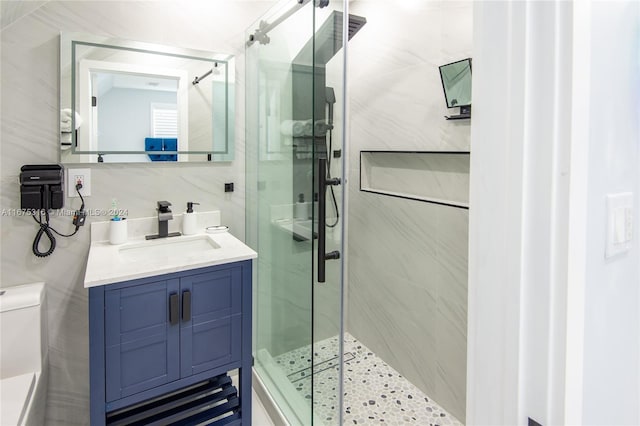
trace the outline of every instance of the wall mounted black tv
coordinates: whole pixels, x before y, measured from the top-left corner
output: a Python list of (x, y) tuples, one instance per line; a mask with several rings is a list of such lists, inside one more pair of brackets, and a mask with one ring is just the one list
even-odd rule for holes
[(439, 68), (446, 104), (448, 108), (460, 107), (460, 114), (456, 115), (444, 116), (448, 119), (465, 119), (471, 117), (471, 89), (472, 75), (471, 58), (461, 60), (440, 66)]

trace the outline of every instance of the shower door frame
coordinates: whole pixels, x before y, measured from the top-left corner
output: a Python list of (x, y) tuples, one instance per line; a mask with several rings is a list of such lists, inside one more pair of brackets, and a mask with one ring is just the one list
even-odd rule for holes
[[(311, 374), (311, 400), (309, 412), (305, 414), (290, 401), (284, 401), (297, 399), (291, 393), (282, 395), (282, 387), (271, 376), (283, 376), (280, 372), (274, 370), (274, 365), (270, 365), (271, 373), (266, 373), (267, 368), (263, 368), (261, 354), (261, 316), (263, 309), (261, 302), (261, 287), (273, 288), (273, 282), (265, 283), (264, 271), (261, 270), (260, 259), (271, 256), (261, 245), (261, 222), (264, 229), (266, 223), (259, 213), (273, 215), (274, 206), (269, 204), (270, 210), (266, 212), (260, 208), (260, 192), (269, 183), (263, 180), (262, 189), (259, 188), (261, 159), (265, 156), (274, 161), (287, 161), (286, 155), (279, 155), (268, 150), (266, 146), (260, 146), (261, 124), (268, 124), (266, 120), (262, 121), (260, 91), (264, 82), (260, 73), (263, 63), (255, 49), (263, 45), (264, 36), (269, 37), (269, 32), (291, 19), (300, 19), (301, 12), (306, 8), (311, 9), (311, 40), (313, 45), (311, 66), (312, 80), (311, 86), (312, 124), (320, 117), (325, 120), (324, 104), (322, 104), (323, 112), (319, 113), (316, 84), (318, 80), (316, 73), (318, 69), (315, 62), (316, 13), (319, 9), (307, 0), (297, 7), (292, 7), (268, 23), (272, 16), (261, 20), (247, 30), (252, 33), (256, 28), (262, 30), (247, 38), (246, 59), (246, 112), (247, 200), (247, 241), (259, 254), (259, 259), (254, 264), (254, 316), (257, 322), (254, 331), (254, 347), (256, 381), (264, 386), (272, 401), (279, 399), (277, 409), (291, 424), (323, 424), (315, 414), (314, 406), (317, 396), (314, 385), (315, 375)], [(337, 333), (337, 364), (335, 368), (335, 396), (337, 400), (335, 416), (331, 421), (342, 425), (342, 386), (343, 376), (342, 372), (344, 321), (344, 286), (345, 266), (344, 262), (345, 232), (345, 209), (340, 207), (336, 200), (336, 209), (342, 219), (332, 235), (337, 237), (338, 245), (335, 244), (336, 238), (332, 239), (333, 246), (326, 250), (337, 249), (342, 255), (340, 260), (331, 260), (328, 283), (317, 283), (318, 269), (318, 245), (312, 235), (320, 230), (314, 220), (318, 215), (318, 207), (313, 195), (318, 189), (318, 163), (315, 145), (316, 129), (313, 125), (313, 142), (311, 168), (312, 231), (310, 243), (312, 247), (308, 260), (310, 267), (308, 271), (312, 276), (305, 279), (309, 284), (307, 289), (310, 303), (310, 323), (308, 339), (310, 344), (311, 372), (316, 364), (316, 342), (321, 339), (318, 334), (325, 336), (328, 332), (317, 333), (317, 328), (327, 321), (338, 321), (325, 327)], [(340, 127), (334, 130), (336, 139), (342, 139), (342, 155), (339, 162), (334, 160), (339, 176), (346, 176), (345, 167), (348, 162), (346, 146), (346, 45), (349, 37), (342, 37), (342, 51), (337, 53), (335, 58), (341, 62), (337, 68), (341, 70), (339, 81), (334, 80), (333, 84), (341, 89), (341, 101), (336, 104), (336, 109), (341, 109), (342, 119)], [(348, 34), (348, 1), (340, 0), (333, 3), (341, 3), (342, 21), (342, 34)], [(346, 186), (343, 178), (338, 198), (344, 207), (346, 201)], [(285, 5), (293, 4), (296, 0), (281, 1), (262, 17), (268, 16), (273, 10)], [(273, 327), (267, 315), (266, 328)], [(327, 297), (331, 306), (326, 306)], [(300, 281), (298, 285), (307, 285)], [(321, 79), (324, 84), (326, 76)], [(271, 37), (277, 36), (274, 31)], [(292, 112), (292, 119), (301, 117), (295, 117)], [(291, 68), (295, 67), (292, 61)], [(256, 55), (258, 60), (254, 61)]]

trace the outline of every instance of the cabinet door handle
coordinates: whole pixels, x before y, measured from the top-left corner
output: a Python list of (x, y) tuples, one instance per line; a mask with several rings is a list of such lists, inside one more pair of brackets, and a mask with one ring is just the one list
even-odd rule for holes
[(169, 299), (169, 319), (170, 325), (176, 325), (179, 321), (179, 317), (178, 313), (179, 309), (179, 295), (176, 293), (171, 293)]
[(191, 319), (191, 293), (188, 289), (183, 292), (182, 299), (182, 320), (185, 321), (190, 321)]

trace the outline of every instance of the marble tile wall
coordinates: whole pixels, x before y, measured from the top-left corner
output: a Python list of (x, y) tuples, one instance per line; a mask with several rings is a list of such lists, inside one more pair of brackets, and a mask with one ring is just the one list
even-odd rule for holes
[(453, 151), (470, 149), (470, 124), (468, 120), (446, 121), (443, 116), (453, 112), (446, 108), (437, 66), (472, 56), (472, 3), (453, 1), (397, 2), (374, 0), (356, 0), (351, 3), (350, 13), (367, 17), (367, 24), (349, 43), (349, 90), (350, 112), (348, 252), (347, 330), (454, 416), (464, 422), (466, 390), (467, 270), (468, 210), (358, 191), (360, 150), (434, 150)]
[[(1, 288), (40, 280), (47, 282), (48, 296), (50, 377), (47, 425), (88, 425), (89, 380), (87, 310), (87, 293), (83, 286), (84, 266), (90, 241), (88, 225), (73, 238), (57, 238), (57, 248), (51, 256), (41, 259), (31, 254), (31, 245), (37, 229), (31, 218), (11, 216), (10, 209), (19, 208), (18, 178), (20, 165), (58, 163), (59, 32), (64, 31), (89, 33), (199, 49), (227, 52), (236, 55), (236, 161), (217, 164), (120, 165), (106, 164), (92, 166), (92, 196), (86, 199), (88, 209), (109, 209), (115, 196), (121, 209), (127, 209), (131, 218), (155, 215), (155, 200), (166, 199), (172, 202), (176, 211), (182, 211), (187, 201), (197, 201), (201, 210), (221, 210), (223, 224), (229, 225), (232, 234), (244, 239), (244, 30), (275, 2), (270, 0), (250, 1), (209, 0), (184, 2), (176, 0), (159, 2), (95, 1), (2, 2), (1, 41), (0, 208), (5, 209), (0, 221)], [(62, 233), (71, 230), (70, 217), (54, 217), (51, 224)], [(79, 206), (78, 198), (66, 199), (65, 208), (72, 210)], [(235, 192), (224, 194), (223, 182), (235, 182)], [(106, 216), (90, 216), (88, 222), (105, 220)]]

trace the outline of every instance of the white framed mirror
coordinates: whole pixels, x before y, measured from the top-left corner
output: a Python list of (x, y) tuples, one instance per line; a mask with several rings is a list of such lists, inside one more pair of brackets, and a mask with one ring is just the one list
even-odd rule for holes
[(123, 163), (217, 161), (232, 161), (234, 151), (234, 59), (231, 55), (73, 33), (61, 34), (60, 115), (60, 162), (65, 163), (83, 163), (112, 162)]

